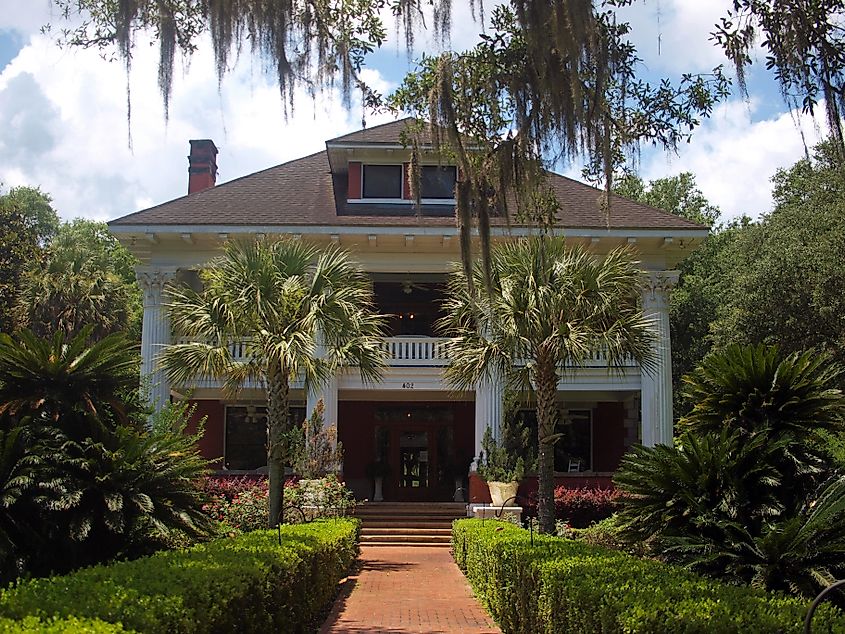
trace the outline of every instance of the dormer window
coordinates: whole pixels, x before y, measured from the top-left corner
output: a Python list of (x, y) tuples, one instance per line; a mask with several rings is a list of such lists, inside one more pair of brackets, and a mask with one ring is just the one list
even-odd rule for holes
[(403, 165), (365, 165), (363, 167), (363, 175), (362, 198), (369, 199), (402, 199), (403, 171)]
[(421, 198), (442, 200), (444, 199), (453, 200), (455, 194), (456, 166), (449, 166), (426, 165), (421, 167), (420, 184), (421, 192)]
[[(392, 164), (366, 163), (349, 161), (347, 201), (351, 203), (409, 203), (411, 199), (410, 163)], [(420, 194), (423, 203), (428, 205), (453, 204), (457, 171), (456, 166), (423, 165), (420, 174)]]

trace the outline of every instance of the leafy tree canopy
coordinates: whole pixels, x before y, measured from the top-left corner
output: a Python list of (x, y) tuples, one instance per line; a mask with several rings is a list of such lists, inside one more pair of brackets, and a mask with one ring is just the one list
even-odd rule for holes
[(57, 233), (60, 223), (56, 210), (52, 207), (52, 197), (37, 187), (21, 186), (12, 188), (1, 197), (18, 208), (28, 226), (32, 227), (39, 243), (44, 244)]
[(734, 342), (765, 343), (776, 344), (787, 353), (814, 347), (831, 352), (838, 361), (845, 361), (845, 266), (841, 257), (845, 250), (845, 180), (834, 142), (825, 142), (816, 147), (812, 158), (801, 160), (788, 170), (780, 170), (774, 178), (775, 209), (757, 224), (746, 227), (732, 249), (734, 264), (732, 290), (725, 297), (725, 306), (713, 328), (716, 343), (721, 346)]
[(0, 267), (0, 332), (10, 332), (15, 327), (12, 311), (22, 275), (27, 266), (38, 259), (40, 248), (57, 230), (59, 223), (58, 217), (51, 205), (51, 198), (36, 188), (18, 187), (0, 195)]
[(834, 141), (832, 149), (840, 158), (844, 158), (842, 117), (845, 112), (845, 35), (842, 26), (845, 15), (845, 2), (841, 0), (733, 0), (733, 9), (719, 22), (713, 37), (735, 65), (741, 89), (745, 91), (745, 70), (752, 64), (751, 49), (759, 43), (766, 52), (766, 68), (773, 71), (785, 102), (791, 107), (801, 107), (804, 112), (812, 114), (823, 98), (826, 119)]
[[(328, 3), (317, 0), (242, 0), (235, 2), (192, 0), (53, 0), (65, 22), (81, 23), (60, 29), (60, 41), (74, 46), (97, 47), (130, 65), (137, 34), (142, 31), (153, 33), (160, 46), (159, 83), (165, 107), (170, 99), (176, 51), (190, 57), (197, 49), (197, 39), (208, 32), (213, 39), (215, 66), (221, 79), (229, 69), (232, 56), (246, 49), (263, 60), (269, 72), (276, 75), (283, 99), (290, 101), (297, 84), (316, 91), (339, 80), (346, 97), (352, 87), (361, 85), (358, 75), (367, 54), (385, 42), (386, 28), (382, 14), (388, 9), (396, 18), (396, 30), (403, 28), (406, 45), (411, 50), (424, 6), (433, 6), (435, 34), (443, 45), (449, 42), (452, 0), (350, 0)], [(812, 113), (823, 97), (828, 122), (840, 149), (843, 143), (841, 120), (845, 103), (845, 62), (842, 24), (845, 13), (845, 0), (734, 0), (731, 8), (715, 27), (712, 38), (735, 66), (741, 88), (745, 86), (745, 70), (752, 64), (751, 49), (759, 42), (766, 52), (766, 68), (774, 73), (786, 102)], [(602, 33), (595, 28), (597, 16), (607, 15), (615, 26), (614, 9), (632, 4), (634, 0), (594, 0), (590, 2), (546, 3), (512, 0), (511, 9), (527, 38), (534, 68), (543, 69), (543, 62), (565, 61), (563, 65), (548, 64), (544, 72), (557, 73), (565, 66), (588, 62), (613, 82), (619, 69), (612, 58), (600, 56)], [(552, 107), (564, 107), (569, 91), (577, 97), (577, 84), (560, 84), (560, 97)], [(631, 47), (622, 39), (629, 27), (623, 23), (613, 35), (616, 46)], [(484, 17), (482, 0), (469, 0), (474, 16)], [(534, 97), (542, 96), (542, 85), (536, 83)], [(597, 122), (604, 115), (597, 110)]]
[(683, 172), (675, 176), (662, 178), (650, 181), (647, 185), (635, 174), (625, 174), (618, 179), (614, 187), (616, 193), (710, 227), (715, 227), (721, 215), (719, 208), (708, 201), (696, 183), (695, 175), (690, 172)]
[(18, 325), (29, 328), (42, 336), (49, 336), (58, 330), (70, 337), (80, 332), (88, 325), (93, 325), (92, 337), (99, 338), (114, 332), (125, 332), (135, 339), (139, 338), (142, 313), (141, 295), (134, 276), (135, 258), (110, 233), (104, 223), (80, 219), (61, 225), (51, 242), (44, 248), (42, 257), (31, 261), (20, 281), (15, 310)]

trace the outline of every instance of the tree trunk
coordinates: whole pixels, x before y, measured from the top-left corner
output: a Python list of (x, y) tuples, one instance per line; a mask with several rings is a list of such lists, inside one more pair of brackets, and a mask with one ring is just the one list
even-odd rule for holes
[(555, 530), (554, 481), (554, 437), (558, 416), (556, 396), (558, 378), (553, 363), (538, 361), (534, 379), (537, 402), (537, 421), (539, 458), (538, 463), (538, 505), (539, 529), (541, 533), (553, 534)]
[(284, 490), (286, 451), (286, 433), (288, 429), (288, 403), (289, 389), (287, 372), (277, 364), (270, 363), (268, 367), (267, 375), (268, 391), (267, 430), (268, 442), (269, 504), (268, 526), (273, 529), (282, 519), (282, 513), (284, 506)]

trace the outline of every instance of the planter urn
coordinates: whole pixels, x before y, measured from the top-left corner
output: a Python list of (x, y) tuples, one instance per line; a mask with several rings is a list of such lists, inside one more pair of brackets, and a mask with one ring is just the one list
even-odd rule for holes
[(516, 505), (516, 501), (515, 497), (517, 493), (519, 482), (488, 482), (488, 486), (492, 501), (492, 506), (502, 507), (506, 502), (510, 505)]

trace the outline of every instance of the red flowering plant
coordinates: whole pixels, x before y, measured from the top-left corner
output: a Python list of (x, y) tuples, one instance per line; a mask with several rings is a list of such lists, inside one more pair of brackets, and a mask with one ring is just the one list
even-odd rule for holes
[(222, 476), (218, 477), (214, 476), (207, 478), (204, 487), (210, 500), (203, 508), (210, 517), (222, 523), (224, 532), (228, 529), (243, 532), (267, 528), (268, 504), (268, 480), (264, 477), (251, 477), (247, 476), (231, 477)]
[[(223, 476), (213, 476), (206, 479), (204, 488), (210, 500), (202, 509), (213, 519), (219, 521), (223, 532), (231, 530), (245, 532), (267, 528), (269, 489), (267, 478), (246, 476), (231, 477)], [(285, 483), (285, 523), (296, 523), (325, 516), (347, 515), (354, 506), (354, 495), (334, 474), (318, 480), (302, 481), (290, 477)]]
[[(567, 529), (576, 528), (585, 528), (609, 517), (620, 510), (621, 506), (620, 500), (623, 494), (615, 488), (584, 487), (580, 488), (568, 488), (564, 486), (557, 486), (554, 491), (555, 511), (555, 517), (559, 524)], [(532, 494), (530, 500), (525, 509), (524, 515), (533, 516), (536, 512), (536, 494)]]

